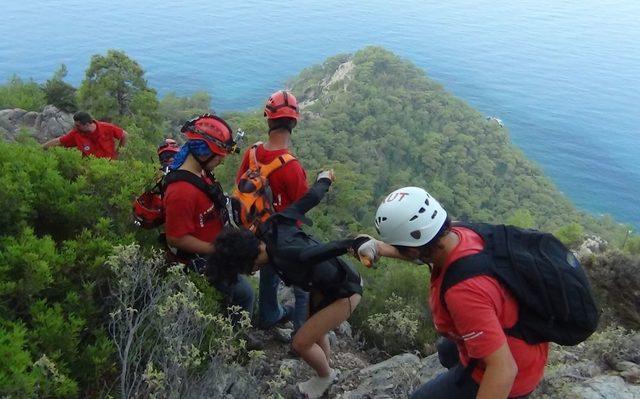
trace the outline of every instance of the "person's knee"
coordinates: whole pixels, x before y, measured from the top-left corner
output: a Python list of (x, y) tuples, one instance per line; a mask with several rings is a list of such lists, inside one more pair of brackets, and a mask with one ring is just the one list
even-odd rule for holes
[(297, 353), (301, 353), (305, 351), (310, 348), (313, 344), (315, 342), (311, 342), (304, 334), (299, 331), (294, 335), (294, 336), (292, 340), (292, 347)]
[(242, 298), (246, 300), (253, 300), (255, 297), (254, 291), (251, 285), (246, 281), (242, 281), (239, 286), (239, 296)]
[(436, 346), (439, 360), (442, 366), (448, 369), (453, 367), (459, 363), (459, 353), (456, 344), (451, 340), (444, 337), (439, 337), (436, 343)]
[(232, 290), (232, 297), (231, 299), (234, 305), (238, 305), (242, 307), (246, 310), (250, 312), (253, 306), (253, 303), (255, 299), (255, 295), (252, 286), (244, 279), (240, 279), (235, 285)]

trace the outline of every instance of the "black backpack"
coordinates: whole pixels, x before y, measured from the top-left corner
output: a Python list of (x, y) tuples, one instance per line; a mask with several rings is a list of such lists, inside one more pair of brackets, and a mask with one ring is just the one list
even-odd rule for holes
[(504, 330), (506, 334), (525, 340), (529, 345), (544, 342), (553, 342), (563, 345), (575, 345), (587, 339), (597, 328), (599, 317), (599, 312), (587, 277), (578, 260), (560, 241), (551, 234), (529, 229), (524, 229), (512, 226), (481, 224), (455, 224), (454, 226), (466, 227), (478, 233), (484, 239), (485, 247), (480, 253), (461, 258), (449, 266), (443, 278), (440, 296), (441, 303), (446, 307), (444, 296), (447, 290), (456, 284), (474, 276), (487, 275), (495, 278), (515, 296), (519, 306), (519, 316), (515, 326)]

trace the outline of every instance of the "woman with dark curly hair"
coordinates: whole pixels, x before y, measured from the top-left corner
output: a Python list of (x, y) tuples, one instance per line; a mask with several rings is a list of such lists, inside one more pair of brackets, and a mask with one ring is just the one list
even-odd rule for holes
[(224, 277), (233, 281), (239, 274), (251, 274), (266, 264), (271, 264), (286, 284), (296, 286), (310, 292), (309, 317), (293, 338), (292, 347), (317, 372), (317, 376), (298, 385), (301, 392), (307, 394), (309, 398), (319, 398), (337, 378), (337, 371), (329, 368), (330, 348), (327, 333), (348, 319), (361, 300), (362, 292), (362, 281), (360, 275), (344, 260), (338, 257), (348, 252), (357, 253), (358, 248), (368, 237), (346, 239), (327, 243), (318, 242), (300, 228), (300, 222), (312, 224), (305, 214), (321, 201), (334, 179), (333, 171), (324, 171), (319, 174), (316, 182), (304, 196), (283, 211), (275, 214), (262, 224), (255, 236), (247, 229), (227, 228), (217, 237), (215, 244), (216, 252), (211, 255), (206, 273), (211, 278)]

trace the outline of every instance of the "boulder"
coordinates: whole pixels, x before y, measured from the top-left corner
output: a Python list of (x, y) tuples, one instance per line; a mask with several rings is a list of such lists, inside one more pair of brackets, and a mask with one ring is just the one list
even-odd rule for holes
[[(356, 399), (365, 398), (376, 399), (406, 397), (420, 384), (420, 380), (423, 375), (423, 370), (428, 369), (424, 374), (425, 376), (433, 374), (432, 364), (434, 355), (422, 360), (414, 354), (406, 353), (407, 354), (398, 355), (384, 361), (365, 368), (356, 373), (353, 377), (359, 379), (359, 383), (356, 389), (345, 392), (337, 397), (345, 399)], [(435, 362), (437, 362), (437, 355), (435, 355)]]
[(31, 111), (27, 111), (20, 108), (0, 110), (0, 137), (5, 140), (12, 141), (16, 139), (20, 133), (21, 129), (25, 129), (39, 142), (44, 142), (61, 135), (72, 129), (73, 125), (73, 119), (72, 114), (62, 111), (52, 105), (47, 105), (40, 113)]
[(635, 399), (640, 398), (640, 386), (636, 385), (627, 384), (621, 377), (613, 375), (600, 375), (577, 384), (570, 389), (576, 399)]
[(579, 259), (583, 259), (594, 255), (602, 253), (606, 250), (608, 243), (603, 239), (599, 237), (595, 236), (591, 236), (586, 239), (580, 246), (576, 251), (576, 255)]

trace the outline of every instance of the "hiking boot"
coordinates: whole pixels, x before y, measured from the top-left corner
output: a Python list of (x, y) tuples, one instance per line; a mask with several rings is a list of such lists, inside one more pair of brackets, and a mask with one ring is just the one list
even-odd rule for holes
[(292, 338), (292, 332), (293, 330), (288, 328), (284, 328), (274, 327), (272, 330), (273, 336), (276, 340), (282, 343), (290, 343)]
[(247, 334), (245, 338), (246, 344), (246, 349), (249, 350), (261, 350), (265, 348), (264, 340), (249, 332)]

